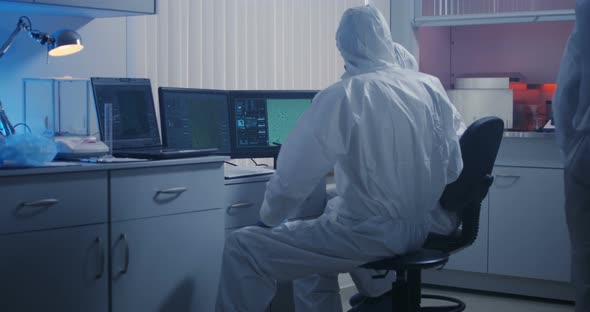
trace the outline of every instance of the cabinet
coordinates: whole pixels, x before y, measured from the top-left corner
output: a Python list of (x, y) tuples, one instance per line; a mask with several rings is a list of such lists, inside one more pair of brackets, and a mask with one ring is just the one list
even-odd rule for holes
[(575, 1), (533, 0), (520, 0), (522, 1), (504, 0), (414, 0), (415, 5), (414, 10), (415, 14), (414, 23), (417, 26), (451, 26), (485, 24), (516, 23), (541, 22), (571, 20), (575, 20)]
[(151, 14), (155, 13), (155, 0), (127, 0), (123, 1), (117, 0), (34, 0), (35, 3), (56, 5), (77, 7), (108, 10), (123, 11), (142, 13)]
[(570, 278), (570, 246), (564, 210), (563, 169), (511, 167), (504, 167), (498, 166), (494, 168), (495, 181), (490, 191), (489, 236), (489, 273), (548, 280), (567, 282)]
[(0, 170), (0, 297), (0, 311), (89, 311), (93, 312), (154, 311), (213, 311), (221, 266), (221, 258), (224, 240), (224, 216), (225, 194), (222, 165), (226, 157), (213, 157), (145, 162), (102, 164), (82, 164), (74, 166), (5, 170)]
[(112, 299), (114, 312), (135, 311), (214, 311), (221, 264), (221, 257), (223, 246), (223, 209), (205, 211), (120, 222), (112, 224)]
[(46, 15), (81, 16), (95, 18), (125, 16), (131, 16), (149, 14), (156, 14), (156, 0), (125, 0), (121, 1), (113, 0), (0, 0), (0, 11), (18, 12), (22, 14), (48, 14)]
[(41, 311), (75, 311), (108, 312), (108, 236), (106, 224), (13, 234), (0, 236), (0, 311), (36, 312)]

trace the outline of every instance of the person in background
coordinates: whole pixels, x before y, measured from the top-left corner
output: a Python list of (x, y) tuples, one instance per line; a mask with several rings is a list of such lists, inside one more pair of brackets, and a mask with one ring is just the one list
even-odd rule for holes
[(561, 64), (557, 84), (557, 88), (554, 98), (554, 112), (557, 140), (564, 158), (565, 172), (564, 176), (566, 201), (565, 206), (567, 223), (571, 242), (572, 280), (575, 288), (576, 312), (590, 312), (590, 306), (590, 0), (576, 0), (576, 23), (568, 41)]
[[(404, 69), (399, 65), (388, 24), (378, 10), (369, 5), (347, 10), (342, 17), (336, 36), (336, 43), (345, 62), (345, 73), (341, 80), (318, 94), (310, 107), (303, 115), (281, 149), (278, 160), (278, 169), (269, 181), (260, 213), (260, 225), (243, 228), (228, 235), (224, 251), (216, 311), (234, 311), (261, 312), (266, 310), (275, 294), (277, 282), (294, 280), (296, 295), (296, 312), (329, 312), (342, 310), (337, 277), (339, 272), (348, 272), (367, 262), (420, 249), (432, 227), (432, 212), (446, 185), (457, 179), (463, 167), (457, 133), (460, 119), (437, 78), (411, 70)], [(285, 222), (288, 215), (299, 208), (332, 168), (335, 172), (337, 195), (327, 203), (324, 214), (316, 219)]]

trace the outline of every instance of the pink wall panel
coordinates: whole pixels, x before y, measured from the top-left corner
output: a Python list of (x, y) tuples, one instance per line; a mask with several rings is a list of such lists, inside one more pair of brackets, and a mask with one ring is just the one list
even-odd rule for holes
[(450, 40), (451, 32), (450, 27), (424, 27), (418, 29), (418, 37), (420, 58), (419, 62), (421, 71), (438, 77), (446, 88), (450, 88), (451, 82), (451, 70), (450, 66), (451, 54), (451, 47)]
[(455, 27), (451, 28), (451, 39), (455, 43), (451, 45), (451, 71), (457, 78), (464, 74), (479, 73), (491, 73), (518, 72), (524, 75), (529, 83), (548, 83), (556, 81), (558, 71), (563, 51), (570, 33), (573, 27), (573, 22), (550, 22), (544, 23), (486, 25)]
[(564, 48), (574, 24), (573, 22), (549, 22), (542, 23), (483, 25), (452, 27), (426, 27), (418, 29), (418, 36), (420, 48), (420, 70), (438, 77), (446, 88), (450, 88), (454, 77), (459, 77), (466, 74), (519, 72), (525, 76), (528, 83), (555, 83)]

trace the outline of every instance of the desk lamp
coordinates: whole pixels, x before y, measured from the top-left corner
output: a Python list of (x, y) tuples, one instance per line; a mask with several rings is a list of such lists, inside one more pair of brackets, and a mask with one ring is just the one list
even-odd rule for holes
[[(52, 56), (63, 56), (75, 53), (81, 51), (83, 48), (80, 35), (74, 31), (70, 30), (63, 30), (58, 32), (53, 36), (43, 32), (41, 32), (32, 28), (32, 24), (29, 18), (25, 16), (21, 16), (18, 21), (16, 28), (12, 33), (4, 44), (0, 48), (0, 58), (2, 58), (12, 44), (19, 32), (24, 29), (29, 33), (30, 37), (34, 39), (42, 45), (47, 44), (48, 50), (48, 54)], [(15, 132), (14, 128), (8, 119), (4, 110), (0, 102), (0, 124), (5, 133), (0, 132), (3, 137), (14, 133)]]
[(20, 31), (24, 29), (28, 32), (31, 37), (42, 45), (47, 44), (48, 50), (48, 55), (56, 57), (69, 55), (81, 51), (83, 47), (81, 40), (81, 36), (73, 30), (61, 30), (52, 35), (33, 29), (32, 24), (29, 18), (25, 16), (19, 18), (16, 28), (5, 43), (0, 48), (0, 59), (4, 55), (9, 48)]

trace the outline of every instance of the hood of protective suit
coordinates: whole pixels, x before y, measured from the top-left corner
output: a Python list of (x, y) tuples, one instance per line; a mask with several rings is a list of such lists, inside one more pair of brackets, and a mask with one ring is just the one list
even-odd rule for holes
[(368, 6), (357, 7), (349, 9), (343, 14), (336, 36), (336, 42), (345, 63), (346, 72), (343, 77), (344, 78), (395, 66), (413, 70), (417, 70), (417, 63), (413, 56), (404, 48), (400, 45), (392, 41), (390, 29), (387, 22), (381, 13), (374, 6), (366, 5)]

